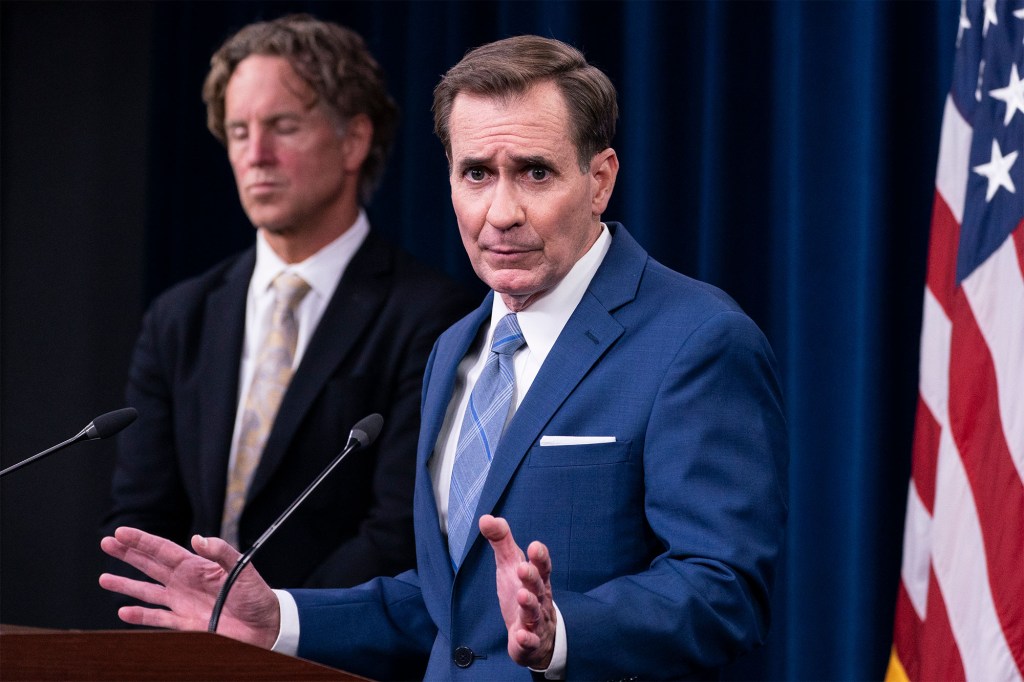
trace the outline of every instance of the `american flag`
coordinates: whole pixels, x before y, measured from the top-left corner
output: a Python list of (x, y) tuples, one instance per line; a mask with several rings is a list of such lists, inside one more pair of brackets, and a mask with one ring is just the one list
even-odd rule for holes
[(888, 680), (1024, 680), (1024, 1), (970, 0), (962, 2), (952, 88), (945, 102), (931, 230), (920, 355), (920, 381), (899, 590)]

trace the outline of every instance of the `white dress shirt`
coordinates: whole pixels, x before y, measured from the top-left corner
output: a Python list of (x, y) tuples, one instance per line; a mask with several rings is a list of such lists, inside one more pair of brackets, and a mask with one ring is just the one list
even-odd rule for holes
[(310, 290), (302, 299), (295, 311), (298, 328), (298, 334), (292, 367), (298, 367), (311, 338), (347, 266), (369, 233), (369, 223), (365, 212), (361, 210), (354, 224), (340, 236), (300, 263), (288, 264), (275, 253), (268, 243), (262, 230), (257, 230), (255, 267), (251, 277), (246, 300), (245, 329), (240, 365), (238, 404), (230, 452), (229, 468), (234, 466), (240, 434), (246, 396), (255, 373), (255, 363), (259, 349), (270, 329), (275, 299), (275, 293), (272, 284), (277, 276), (285, 272), (296, 274), (310, 285)]
[[(612, 237), (604, 224), (595, 244), (578, 260), (563, 279), (516, 315), (527, 344), (513, 355), (515, 389), (509, 420), (520, 405), (561, 332), (579, 303), (608, 251)], [(453, 466), (462, 423), (471, 393), (485, 365), (496, 325), (509, 311), (500, 295), (493, 296), (491, 319), (485, 332), (459, 364), (454, 391), (429, 464), (432, 485), (439, 513), (439, 522), (442, 533), (447, 533), (448, 501)], [(299, 635), (298, 609), (290, 594), (276, 590), (281, 607), (281, 631), (272, 650), (293, 655), (297, 652)], [(567, 654), (566, 634), (563, 619), (558, 612), (554, 654), (545, 675), (550, 679), (563, 678)]]

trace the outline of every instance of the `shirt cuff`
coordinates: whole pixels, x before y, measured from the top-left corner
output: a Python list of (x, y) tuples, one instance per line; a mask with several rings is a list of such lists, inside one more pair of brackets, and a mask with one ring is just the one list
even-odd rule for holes
[(279, 634), (273, 646), (272, 651), (292, 656), (297, 656), (300, 626), (297, 605), (292, 595), (285, 590), (272, 590), (278, 600), (280, 613)]
[(537, 670), (530, 667), (531, 672), (542, 673), (544, 678), (548, 680), (561, 680), (565, 679), (565, 671), (567, 660), (567, 649), (566, 632), (563, 618), (556, 604), (552, 602), (556, 616), (556, 629), (553, 652), (551, 661), (548, 667), (544, 670)]

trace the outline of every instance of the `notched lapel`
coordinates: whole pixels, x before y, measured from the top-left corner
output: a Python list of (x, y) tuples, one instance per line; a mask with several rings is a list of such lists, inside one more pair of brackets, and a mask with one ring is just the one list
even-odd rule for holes
[(428, 463), (452, 398), (456, 382), (458, 366), (472, 347), (490, 316), (493, 294), (489, 293), (476, 311), (459, 322), (441, 337), (445, 342), (437, 344), (427, 394), (424, 398), (421, 417), (421, 432), (418, 464), (422, 466)]
[(448, 613), (446, 607), (451, 588), (453, 573), (447, 545), (437, 523), (438, 512), (429, 470), (429, 464), (454, 391), (458, 366), (470, 349), (489, 319), (492, 305), (492, 294), (488, 294), (479, 308), (443, 335), (437, 346), (424, 401), (417, 466), (417, 525), (416, 529), (417, 543), (423, 553), (419, 565), (422, 581), (435, 586), (426, 597), (441, 620), (440, 625), (447, 627)]
[(229, 455), (238, 402), (240, 360), (244, 335), (246, 297), (249, 283), (255, 263), (255, 249), (244, 254), (228, 271), (221, 284), (207, 295), (204, 310), (203, 329), (199, 345), (198, 374), (200, 378), (198, 428), (204, 436), (198, 440), (200, 451), (196, 454), (202, 464), (199, 468), (201, 475), (202, 503), (208, 506), (202, 516), (220, 521), (224, 499)]

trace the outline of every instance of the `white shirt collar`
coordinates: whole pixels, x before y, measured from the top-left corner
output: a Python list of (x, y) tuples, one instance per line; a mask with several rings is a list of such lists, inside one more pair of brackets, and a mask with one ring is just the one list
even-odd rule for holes
[(257, 296), (261, 296), (267, 292), (275, 278), (281, 273), (287, 271), (298, 275), (310, 285), (312, 291), (323, 300), (329, 300), (333, 293), (345, 269), (369, 232), (369, 223), (365, 211), (361, 209), (354, 224), (341, 235), (308, 258), (298, 263), (288, 264), (279, 257), (270, 246), (262, 230), (257, 230), (256, 251), (256, 263), (251, 280), (251, 289)]
[[(611, 244), (611, 234), (603, 222), (601, 232), (594, 244), (574, 265), (563, 279), (516, 315), (528, 348), (536, 356), (539, 364), (545, 359), (571, 315), (575, 310), (602, 262)], [(483, 347), (489, 347), (490, 337), (499, 320), (510, 312), (499, 293), (494, 292), (488, 344)]]

